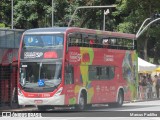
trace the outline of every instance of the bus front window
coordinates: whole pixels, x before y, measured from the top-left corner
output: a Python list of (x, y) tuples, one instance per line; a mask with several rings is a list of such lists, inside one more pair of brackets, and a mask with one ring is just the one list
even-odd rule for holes
[[(51, 88), (54, 88), (58, 86), (60, 84), (61, 80), (61, 64), (56, 64), (44, 63), (28, 62), (29, 63), (25, 62), (26, 63), (21, 63), (20, 76), (20, 83), (24, 90), (32, 92), (37, 92), (41, 89), (43, 89), (44, 93), (46, 88), (46, 91), (49, 87), (51, 91), (52, 90), (54, 90)], [(39, 86), (38, 83), (39, 80), (43, 80), (44, 82), (44, 86)]]

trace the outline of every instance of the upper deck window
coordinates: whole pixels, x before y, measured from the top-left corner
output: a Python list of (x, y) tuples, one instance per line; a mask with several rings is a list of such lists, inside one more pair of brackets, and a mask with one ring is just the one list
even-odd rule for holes
[(31, 34), (33, 35), (25, 35), (23, 41), (23, 47), (26, 48), (32, 48), (30, 47), (36, 48), (40, 48), (55, 47), (62, 47), (63, 45), (64, 38), (63, 35), (59, 34), (46, 35), (42, 35), (38, 34), (39, 35), (35, 34), (36, 35)]
[(104, 34), (98, 35), (100, 34), (80, 33), (76, 32), (74, 33), (69, 33), (68, 36), (68, 42), (69, 47), (72, 46), (77, 47), (75, 46), (80, 47), (84, 47), (101, 48), (115, 49), (126, 50), (135, 50), (136, 48), (136, 40), (132, 39), (128, 39), (126, 36), (122, 36), (125, 38), (120, 37), (103, 35)]

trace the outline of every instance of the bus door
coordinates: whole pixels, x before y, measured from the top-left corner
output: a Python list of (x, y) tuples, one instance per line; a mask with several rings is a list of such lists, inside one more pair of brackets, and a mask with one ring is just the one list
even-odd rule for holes
[(65, 78), (64, 76), (65, 80), (65, 91), (64, 89), (65, 93), (65, 103), (68, 104), (75, 104), (75, 101), (74, 96), (75, 98), (74, 89), (74, 85), (75, 87), (74, 82), (74, 67), (71, 65), (66, 65), (65, 68), (65, 76), (64, 74)]

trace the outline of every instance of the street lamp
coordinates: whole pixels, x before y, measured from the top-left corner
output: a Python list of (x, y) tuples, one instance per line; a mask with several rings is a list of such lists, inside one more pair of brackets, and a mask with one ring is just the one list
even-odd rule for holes
[(142, 24), (136, 35), (137, 40), (141, 34), (153, 23), (159, 20), (160, 20), (160, 18), (157, 18), (148, 23), (143, 29), (144, 30), (141, 30), (144, 25), (145, 22), (149, 20), (151, 20), (151, 18), (147, 18)]
[(111, 5), (107, 6), (85, 6), (77, 7), (73, 14), (72, 15), (70, 20), (68, 24), (68, 27), (70, 27), (72, 21), (74, 16), (79, 9), (93, 8), (115, 8), (117, 6), (115, 5)]
[(151, 19), (152, 18), (148, 18), (146, 19), (145, 19), (138, 31), (136, 35), (137, 37), (140, 32), (145, 23)]
[(103, 27), (103, 31), (105, 31), (105, 17), (108, 13), (109, 15), (109, 9), (105, 10), (107, 11), (104, 10), (104, 14)]

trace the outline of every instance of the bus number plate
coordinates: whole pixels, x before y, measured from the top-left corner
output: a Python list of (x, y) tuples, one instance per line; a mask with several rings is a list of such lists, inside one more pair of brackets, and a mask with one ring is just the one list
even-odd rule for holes
[(35, 100), (34, 103), (37, 104), (42, 104), (43, 102), (43, 100)]

